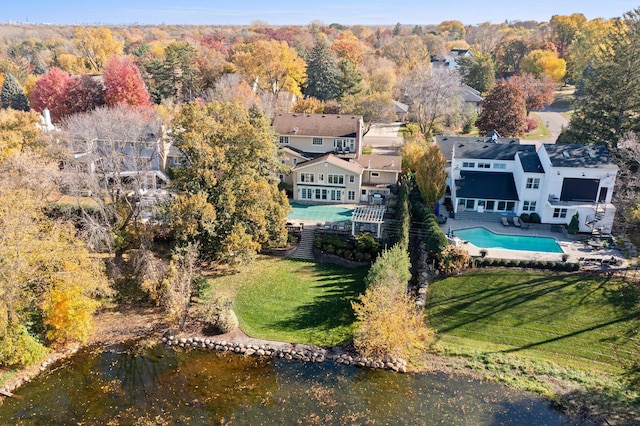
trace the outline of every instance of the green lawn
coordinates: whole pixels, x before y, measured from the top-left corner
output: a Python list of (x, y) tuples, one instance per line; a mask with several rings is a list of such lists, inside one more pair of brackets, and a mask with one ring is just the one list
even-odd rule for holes
[(508, 354), (516, 357), (549, 362), (565, 367), (612, 375), (637, 374), (640, 357), (640, 338), (637, 333), (640, 326), (640, 290), (639, 286), (605, 278), (595, 279), (582, 274), (562, 275), (550, 273), (502, 270), (476, 270), (457, 277), (451, 277), (430, 284), (426, 310), (430, 326), (437, 330), (440, 346), (488, 354)]
[(349, 269), (330, 264), (271, 257), (260, 257), (257, 261), (237, 274), (220, 277), (208, 280), (214, 292), (222, 293), (235, 298), (235, 308), (242, 330), (252, 337), (300, 343), (308, 343), (326, 347), (336, 345), (350, 339), (352, 335), (354, 318), (350, 304), (364, 289), (363, 281), (368, 269)]
[(551, 133), (539, 116), (533, 112), (529, 114), (538, 124), (537, 128), (533, 131), (529, 133), (526, 133), (520, 138), (526, 140), (530, 140), (545, 139), (551, 137)]

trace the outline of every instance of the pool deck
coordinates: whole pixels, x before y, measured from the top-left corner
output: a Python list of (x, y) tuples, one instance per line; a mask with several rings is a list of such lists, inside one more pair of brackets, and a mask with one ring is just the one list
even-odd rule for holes
[[(500, 214), (480, 213), (465, 213), (455, 218), (448, 218), (447, 223), (440, 225), (441, 229), (446, 235), (450, 227), (453, 233), (454, 237), (451, 241), (456, 244), (461, 244), (468, 251), (471, 256), (481, 256), (480, 249), (471, 243), (455, 238), (455, 231), (466, 228), (483, 227), (495, 233), (500, 234), (528, 236), (549, 237), (554, 238), (568, 257), (567, 262), (580, 262), (585, 266), (600, 266), (599, 260), (615, 257), (618, 262), (616, 268), (627, 267), (628, 263), (619, 250), (585, 244), (582, 240), (589, 239), (589, 235), (579, 234), (575, 236), (567, 234), (563, 231), (557, 232), (558, 227), (545, 224), (525, 224), (521, 227), (515, 227), (511, 221), (509, 226), (503, 226)], [(554, 253), (488, 248), (486, 256), (490, 258), (547, 261), (562, 261), (562, 253)]]

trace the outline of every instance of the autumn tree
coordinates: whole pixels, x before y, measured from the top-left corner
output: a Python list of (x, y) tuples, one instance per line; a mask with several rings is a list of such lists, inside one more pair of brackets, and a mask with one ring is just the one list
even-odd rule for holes
[(97, 79), (92, 78), (90, 75), (82, 75), (80, 76), (75, 76), (71, 82), (68, 91), (68, 95), (65, 100), (66, 109), (69, 115), (91, 111), (104, 105), (105, 104), (104, 93), (104, 88), (101, 82)]
[(446, 161), (438, 146), (434, 143), (428, 143), (422, 135), (420, 134), (406, 138), (402, 151), (403, 169), (407, 172), (415, 173), (415, 180), (425, 205), (431, 207), (444, 196), (446, 185), (447, 172), (445, 171)]
[(347, 98), (343, 104), (342, 109), (343, 113), (362, 115), (364, 124), (363, 129), (363, 134), (368, 133), (374, 123), (389, 123), (395, 121), (396, 117), (395, 106), (388, 94), (380, 93), (373, 93)]
[(521, 69), (521, 64), (524, 58), (529, 52), (531, 50), (529, 44), (525, 38), (519, 37), (513, 38), (503, 38), (496, 47), (495, 56), (498, 73), (502, 75), (515, 74), (519, 73)]
[(198, 275), (198, 263), (199, 253), (197, 244), (189, 243), (185, 246), (176, 248), (173, 254), (162, 283), (164, 291), (162, 302), (167, 311), (170, 321), (177, 323), (179, 330), (183, 330), (188, 316), (191, 300)]
[(284, 42), (260, 40), (256, 42), (243, 44), (236, 46), (236, 52), (233, 58), (233, 62), (236, 66), (238, 71), (245, 76), (247, 82), (274, 96), (276, 100), (283, 89), (297, 96), (301, 96), (301, 87), (304, 82), (306, 73), (306, 64), (298, 55), (296, 51)]
[(87, 70), (94, 72), (101, 72), (106, 65), (108, 60), (113, 56), (121, 55), (123, 52), (123, 47), (124, 43), (116, 39), (109, 28), (105, 27), (77, 27), (74, 32), (74, 43), (76, 48), (81, 55)]
[(569, 16), (563, 15), (553, 15), (549, 23), (552, 30), (552, 39), (556, 47), (560, 57), (564, 57), (565, 52), (567, 51), (575, 37), (576, 33), (586, 24), (587, 20), (583, 14), (575, 13)]
[(455, 115), (461, 110), (462, 104), (460, 92), (461, 81), (458, 72), (441, 71), (432, 73), (428, 67), (418, 67), (408, 74), (399, 85), (405, 96), (404, 101), (409, 104), (413, 121), (417, 123), (422, 133), (427, 137), (432, 136), (437, 128), (444, 125), (449, 118)]
[(35, 112), (27, 112), (16, 110), (4, 109), (0, 111), (0, 163), (10, 156), (14, 154), (28, 150), (39, 151), (45, 147), (36, 125), (40, 120)]
[(322, 39), (318, 39), (306, 58), (307, 66), (307, 78), (303, 90), (304, 96), (310, 96), (323, 101), (334, 99), (337, 97), (339, 88), (339, 72), (335, 55), (330, 50), (326, 40)]
[(465, 38), (466, 30), (464, 25), (460, 21), (454, 20), (442, 21), (438, 26), (438, 32), (444, 36), (446, 40), (460, 40)]
[(563, 59), (558, 57), (557, 54), (549, 50), (536, 49), (528, 53), (523, 59), (521, 65), (522, 71), (533, 75), (539, 77), (544, 74), (548, 76), (558, 83), (566, 75), (566, 61)]
[(526, 73), (514, 76), (510, 78), (509, 83), (519, 88), (525, 99), (526, 114), (529, 115), (530, 111), (538, 111), (544, 109), (545, 104), (550, 105), (554, 100), (554, 91), (556, 84), (551, 78), (544, 74), (537, 78), (530, 74)]
[(4, 80), (0, 94), (1, 108), (10, 108), (21, 111), (30, 111), (30, 106), (29, 101), (22, 88), (18, 82), (12, 74), (5, 74)]
[(106, 64), (104, 72), (105, 102), (107, 106), (125, 105), (131, 107), (138, 107), (147, 108), (152, 106), (149, 94), (144, 84), (142, 77), (138, 68), (130, 57), (124, 57), (112, 56)]
[(487, 92), (492, 88), (495, 82), (495, 64), (492, 58), (488, 55), (477, 54), (473, 56), (463, 56), (458, 58), (457, 61), (462, 82), (483, 93)]
[(482, 110), (475, 124), (484, 135), (492, 130), (496, 130), (501, 135), (506, 137), (523, 135), (526, 125), (525, 97), (519, 88), (501, 79), (487, 95), (484, 100), (482, 106)]
[(604, 42), (608, 39), (610, 31), (613, 29), (613, 21), (598, 18), (587, 22), (578, 29), (564, 56), (567, 63), (567, 80), (574, 82), (578, 82), (582, 77), (582, 73), (588, 65), (597, 60), (603, 53)]
[(499, 43), (505, 35), (502, 24), (493, 24), (489, 22), (485, 22), (478, 25), (468, 27), (466, 32), (465, 39), (472, 48), (473, 52), (477, 55), (492, 55), (494, 54)]
[(188, 158), (188, 163), (178, 172), (174, 183), (179, 195), (171, 205), (171, 226), (180, 243), (184, 244), (194, 240), (199, 241), (203, 258), (234, 264), (249, 262), (260, 248), (278, 246), (286, 241), (284, 219), (289, 208), (285, 193), (278, 189), (276, 181), (273, 177), (278, 166), (276, 155), (276, 138), (268, 121), (256, 107), (248, 108), (237, 102), (229, 103), (212, 102), (205, 105), (191, 103), (183, 105), (174, 121), (176, 146), (182, 150)]
[(362, 356), (382, 359), (397, 357), (410, 360), (426, 349), (433, 337), (433, 331), (425, 327), (424, 314), (407, 291), (407, 281), (410, 276), (408, 252), (396, 245), (381, 254), (374, 263), (367, 279), (368, 283), (367, 291), (352, 304), (356, 317), (356, 330), (354, 334), (354, 344), (357, 350)]
[(40, 77), (31, 96), (31, 106), (38, 112), (42, 112), (45, 108), (50, 111), (52, 121), (57, 122), (63, 117), (69, 114), (67, 107), (67, 100), (69, 96), (69, 91), (73, 81), (73, 77), (68, 73), (56, 67), (52, 67), (49, 71)]
[(416, 35), (402, 36), (394, 37), (392, 41), (384, 45), (382, 52), (383, 56), (393, 61), (398, 68), (404, 68), (412, 70), (421, 65), (423, 66), (430, 61), (430, 53), (421, 38)]

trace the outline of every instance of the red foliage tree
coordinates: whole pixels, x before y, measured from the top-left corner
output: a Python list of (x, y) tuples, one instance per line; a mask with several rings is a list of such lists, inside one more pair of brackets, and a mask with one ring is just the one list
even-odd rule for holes
[(501, 80), (494, 87), (485, 98), (482, 104), (482, 110), (478, 119), (475, 124), (481, 132), (485, 134), (495, 129), (499, 134), (505, 137), (518, 136), (522, 135), (526, 128), (525, 98), (522, 92), (519, 88), (507, 81)]
[(113, 56), (108, 61), (104, 70), (105, 104), (108, 106), (113, 106), (121, 104), (137, 107), (151, 107), (152, 103), (150, 99), (150, 95), (145, 86), (139, 69), (130, 57), (125, 57)]
[(69, 115), (68, 107), (66, 101), (69, 96), (69, 91), (73, 83), (74, 79), (68, 72), (56, 67), (52, 67), (49, 71), (41, 76), (37, 81), (31, 96), (31, 107), (38, 112), (42, 112), (46, 107), (50, 112), (52, 121), (59, 122), (64, 116)]
[(72, 114), (91, 111), (96, 108), (104, 105), (104, 89), (101, 82), (88, 75), (74, 77), (69, 91), (69, 95), (66, 100), (67, 107), (69, 114)]

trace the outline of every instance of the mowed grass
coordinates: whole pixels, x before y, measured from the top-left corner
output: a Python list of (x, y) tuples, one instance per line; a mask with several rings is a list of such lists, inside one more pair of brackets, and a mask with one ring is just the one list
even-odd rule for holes
[(440, 346), (487, 354), (505, 354), (608, 375), (627, 375), (637, 371), (640, 360), (640, 290), (637, 284), (629, 284), (615, 279), (595, 278), (581, 274), (566, 275), (510, 270), (475, 270), (463, 275), (444, 279), (430, 284), (426, 309), (429, 325), (436, 330)]
[(364, 291), (364, 278), (369, 269), (351, 269), (325, 263), (261, 256), (258, 260), (238, 273), (208, 280), (213, 292), (235, 299), (234, 308), (239, 320), (241, 329), (251, 337), (299, 343), (305, 343), (328, 347), (343, 343), (351, 338), (355, 319), (350, 302)]

